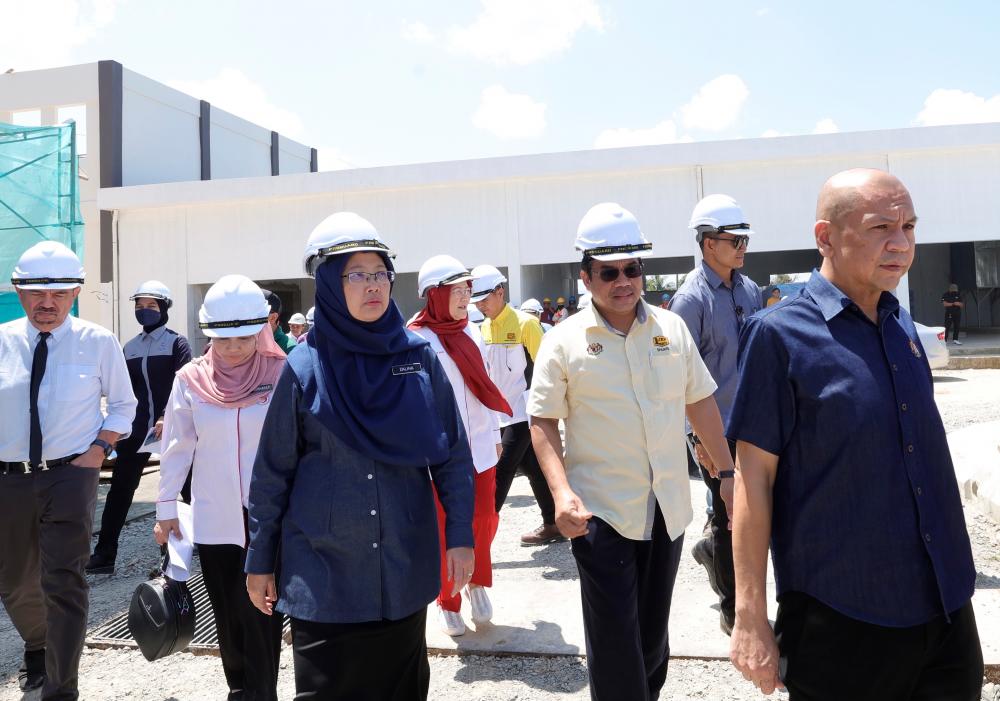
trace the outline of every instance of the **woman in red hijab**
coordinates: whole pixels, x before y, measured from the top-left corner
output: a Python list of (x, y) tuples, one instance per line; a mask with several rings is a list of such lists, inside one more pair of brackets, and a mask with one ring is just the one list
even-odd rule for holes
[[(474, 482), (475, 500), (473, 523), (475, 570), (464, 594), (469, 598), (472, 621), (477, 624), (489, 622), (494, 612), (485, 588), (492, 586), (491, 544), (498, 526), (498, 517), (494, 506), (495, 484), (495, 467), (500, 450), (499, 411), (511, 415), (509, 405), (487, 374), (483, 341), (476, 325), (468, 323), (467, 309), (471, 294), (471, 273), (452, 256), (438, 255), (425, 262), (418, 273), (418, 292), (427, 299), (426, 307), (411, 320), (409, 328), (430, 342), (450, 381), (469, 441), (476, 473)], [(463, 635), (467, 628), (461, 614), (462, 595), (453, 582), (448, 580), (444, 554), (442, 549), (442, 586), (438, 600), (440, 628), (449, 636)], [(445, 513), (438, 502), (439, 533), (444, 544)]]
[(167, 404), (162, 435), (159, 490), (154, 535), (162, 546), (173, 531), (180, 538), (177, 497), (190, 469), (192, 476), (191, 496), (192, 532), (186, 534), (198, 547), (202, 573), (216, 623), (223, 669), (232, 698), (275, 701), (283, 617), (266, 615), (255, 608), (246, 592), (244, 571), (247, 541), (246, 512), (253, 465), (270, 399), (286, 361), (285, 353), (276, 343), (267, 322), (270, 308), (259, 286), (242, 275), (226, 275), (207, 291), (199, 316), (199, 326), (212, 343), (208, 351), (178, 370)]

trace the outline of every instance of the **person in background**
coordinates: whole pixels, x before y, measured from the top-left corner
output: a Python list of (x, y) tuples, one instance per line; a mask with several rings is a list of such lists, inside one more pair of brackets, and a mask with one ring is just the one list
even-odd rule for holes
[(276, 342), (268, 324), (269, 306), (260, 288), (243, 275), (227, 275), (219, 279), (207, 292), (199, 313), (199, 328), (213, 341), (206, 354), (189, 362), (175, 376), (164, 419), (159, 487), (154, 537), (163, 546), (171, 533), (181, 538), (176, 499), (190, 469), (192, 474), (191, 491), (192, 533), (186, 534), (197, 546), (205, 585), (216, 623), (222, 665), (231, 699), (276, 700), (282, 623), (280, 617), (267, 617), (256, 609), (246, 595), (243, 573), (247, 547), (246, 506), (253, 465), (263, 424), (286, 356)]
[(439, 593), (442, 580), (434, 490), (445, 510), (446, 579), (453, 581), (452, 597), (469, 584), (474, 572), (473, 544), (474, 462), (451, 384), (430, 343), (407, 329), (390, 292), (395, 278), (390, 251), (370, 222), (351, 212), (337, 212), (320, 223), (309, 236), (303, 261), (305, 272), (316, 279), (315, 323), (300, 351), (290, 355), (265, 423), (250, 488), (247, 592), (258, 609), (273, 616), (276, 610), (290, 616), (297, 699), (422, 701), (427, 698), (430, 673), (425, 640), (427, 607)]
[(545, 297), (542, 301), (542, 310), (540, 316), (540, 322), (552, 325), (554, 324), (553, 319), (554, 310), (552, 307), (552, 302), (551, 298)]
[(296, 312), (290, 317), (288, 322), (289, 328), (289, 335), (297, 342), (300, 337), (308, 330), (308, 324), (305, 316), (301, 312)]
[(578, 298), (574, 295), (570, 295), (567, 299), (567, 311), (569, 316), (574, 315), (578, 310)]
[(296, 338), (297, 343), (302, 343), (306, 340), (309, 330), (313, 327), (314, 321), (315, 307), (310, 307), (305, 316), (306, 324), (306, 330)]
[(542, 525), (521, 535), (521, 544), (527, 547), (564, 540), (555, 524), (555, 511), (551, 493), (539, 466), (532, 446), (528, 416), (525, 411), (526, 391), (530, 385), (536, 355), (544, 333), (539, 322), (531, 315), (514, 309), (505, 299), (507, 279), (495, 266), (481, 265), (473, 268), (473, 294), (471, 300), (486, 317), (481, 327), (483, 338), (487, 348), (488, 368), (492, 380), (503, 393), (513, 412), (513, 417), (501, 416), (502, 452), (496, 467), (496, 512), (500, 512), (519, 468), (527, 478), (541, 513)]
[[(540, 320), (543, 309), (542, 305), (535, 298), (529, 298), (520, 305), (519, 310), (531, 315)], [(553, 328), (551, 324), (540, 321), (543, 331), (543, 333)]]
[(268, 317), (268, 324), (272, 331), (275, 342), (287, 355), (297, 344), (296, 340), (285, 333), (280, 324), (280, 314), (282, 310), (282, 302), (280, 298), (277, 294), (269, 290), (261, 289), (268, 303), (270, 310)]
[[(120, 437), (129, 436), (137, 406), (121, 346), (110, 330), (69, 315), (86, 277), (79, 259), (65, 244), (44, 240), (25, 251), (17, 262), (11, 280), (26, 316), (0, 325), (0, 577), (0, 597), (12, 623), (24, 643), (24, 662), (18, 672), (19, 687), (26, 692), (41, 688), (42, 699), (77, 699), (79, 662), (84, 643), (89, 608), (88, 587), (84, 569), (88, 559), (100, 468)], [(102, 399), (106, 399), (106, 416), (102, 409)]]
[(565, 297), (559, 296), (556, 301), (556, 309), (552, 316), (552, 321), (553, 325), (558, 324), (569, 316), (569, 313), (565, 306), (566, 302)]
[(776, 286), (771, 289), (766, 302), (766, 307), (770, 307), (777, 303), (781, 301), (781, 290)]
[[(407, 326), (430, 343), (450, 382), (471, 448), (475, 470), (475, 499), (473, 519), (473, 534), (475, 542), (475, 567), (472, 578), (465, 590), (474, 623), (481, 624), (491, 621), (493, 608), (486, 590), (493, 585), (491, 550), (499, 519), (494, 505), (496, 474), (495, 466), (501, 453), (499, 414), (512, 415), (510, 406), (487, 373), (485, 348), (478, 328), (468, 323), (467, 310), (471, 293), (471, 273), (455, 258), (445, 255), (430, 257), (421, 267), (418, 274), (418, 294), (427, 300), (426, 305)], [(442, 587), (437, 599), (440, 627), (449, 636), (463, 635), (467, 627), (461, 615), (462, 595), (452, 593), (455, 583), (448, 579), (445, 540), (446, 513), (435, 494), (441, 547)]]
[(659, 306), (660, 308), (665, 309), (669, 309), (669, 303), (671, 299), (671, 295), (667, 292), (663, 292), (661, 296), (661, 300)]
[[(784, 685), (791, 701), (936, 700), (973, 701), (980, 699), (984, 673), (983, 656), (972, 601), (977, 574), (948, 442), (935, 400), (933, 379), (912, 318), (891, 293), (913, 262), (917, 219), (910, 193), (895, 175), (872, 169), (853, 169), (833, 175), (820, 190), (813, 236), (823, 262), (799, 294), (748, 319), (741, 333), (740, 378), (727, 432), (736, 441), (740, 472), (736, 483), (733, 538), (737, 593), (730, 656), (737, 669), (766, 695)], [(768, 618), (766, 583), (770, 547), (779, 604), (773, 630)]]
[(953, 283), (949, 285), (948, 291), (943, 294), (941, 299), (945, 312), (945, 337), (946, 341), (950, 328), (952, 335), (952, 340), (955, 345), (963, 345), (959, 339), (962, 311), (964, 304), (961, 300), (961, 296), (957, 284)]
[(130, 436), (118, 442), (110, 489), (106, 496), (98, 540), (86, 568), (88, 574), (110, 574), (114, 572), (119, 537), (151, 452), (145, 448), (147, 436), (153, 431), (153, 442), (158, 443), (162, 437), (163, 417), (176, 372), (191, 360), (191, 351), (187, 338), (168, 328), (168, 312), (172, 304), (171, 291), (161, 282), (151, 279), (139, 285), (130, 299), (134, 302), (136, 319), (143, 331), (126, 343), (123, 349), (133, 390), (138, 402)]

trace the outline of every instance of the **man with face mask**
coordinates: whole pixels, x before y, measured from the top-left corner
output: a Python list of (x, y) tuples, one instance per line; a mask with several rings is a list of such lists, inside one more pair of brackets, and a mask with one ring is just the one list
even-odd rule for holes
[(119, 536), (151, 451), (145, 448), (147, 434), (153, 429), (157, 441), (162, 431), (164, 412), (176, 372), (191, 360), (190, 345), (185, 337), (166, 327), (172, 302), (170, 290), (160, 281), (151, 280), (141, 284), (130, 298), (135, 304), (135, 318), (144, 330), (123, 347), (132, 387), (138, 403), (130, 437), (118, 442), (116, 460), (109, 492), (106, 499), (98, 541), (86, 567), (88, 574), (113, 574)]

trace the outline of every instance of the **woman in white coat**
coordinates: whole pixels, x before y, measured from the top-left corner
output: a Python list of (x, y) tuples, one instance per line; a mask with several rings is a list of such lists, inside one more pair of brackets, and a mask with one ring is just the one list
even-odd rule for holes
[[(498, 515), (494, 507), (495, 483), (495, 467), (500, 451), (499, 411), (511, 415), (509, 404), (487, 374), (485, 348), (478, 327), (469, 323), (467, 310), (471, 294), (471, 274), (456, 258), (439, 254), (425, 262), (418, 273), (418, 293), (427, 299), (426, 307), (411, 320), (409, 328), (430, 342), (449, 379), (470, 445), (476, 474), (474, 479), (475, 499), (473, 521), (475, 568), (465, 593), (469, 600), (473, 623), (486, 623), (492, 618), (493, 611), (486, 589), (492, 586), (492, 568), (490, 548), (498, 526)], [(446, 561), (442, 550), (442, 587), (437, 600), (440, 627), (447, 635), (456, 636), (464, 634), (466, 627), (461, 614), (462, 592), (454, 593), (454, 583), (448, 580)], [(439, 528), (443, 540), (445, 513), (438, 502)]]
[(281, 637), (282, 617), (264, 615), (253, 606), (246, 592), (244, 568), (247, 542), (247, 503), (252, 469), (263, 423), (273, 391), (285, 362), (285, 354), (275, 342), (267, 321), (270, 308), (259, 287), (243, 275), (225, 275), (209, 289), (199, 313), (199, 326), (212, 341), (208, 352), (184, 366), (176, 375), (164, 418), (155, 539), (162, 545), (173, 531), (180, 537), (176, 500), (188, 473), (192, 471), (191, 500), (193, 533), (187, 534), (197, 544), (204, 581), (215, 618), (224, 673), (230, 690), (228, 699), (275, 700)]

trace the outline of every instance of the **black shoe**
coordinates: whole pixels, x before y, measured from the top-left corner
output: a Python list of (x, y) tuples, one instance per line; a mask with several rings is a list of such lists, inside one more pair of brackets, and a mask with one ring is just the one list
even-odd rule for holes
[(115, 570), (115, 558), (110, 558), (104, 555), (94, 553), (90, 558), (85, 568), (86, 573), (95, 575), (102, 574), (113, 574)]
[(39, 688), (43, 686), (46, 680), (45, 659), (45, 649), (36, 651), (26, 651), (24, 654), (24, 661), (18, 671), (18, 677), (19, 687), (22, 692), (28, 692)]
[(721, 592), (718, 586), (714, 569), (714, 553), (711, 539), (707, 538), (702, 538), (692, 549), (692, 555), (697, 563), (703, 566), (707, 572), (710, 586), (717, 596), (721, 596)]
[(720, 610), (720, 628), (727, 636), (731, 636), (735, 621), (735, 616), (728, 614), (724, 611)]

